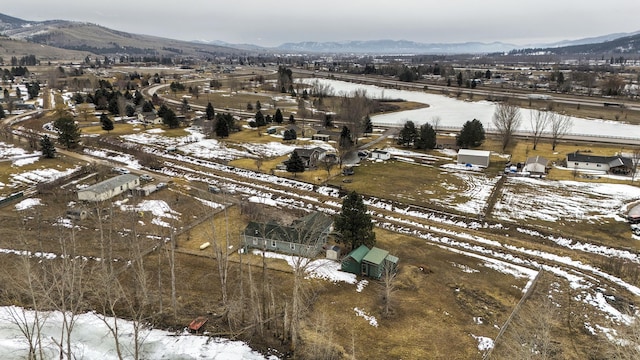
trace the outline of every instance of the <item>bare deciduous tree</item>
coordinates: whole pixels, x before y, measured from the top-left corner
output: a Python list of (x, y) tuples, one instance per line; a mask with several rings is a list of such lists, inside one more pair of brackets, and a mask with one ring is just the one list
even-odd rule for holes
[(566, 135), (570, 130), (573, 124), (573, 123), (570, 117), (562, 114), (553, 113), (549, 121), (550, 122), (550, 126), (552, 145), (552, 149), (554, 151), (560, 139)]
[(499, 103), (496, 108), (493, 117), (493, 123), (501, 139), (502, 151), (504, 152), (506, 148), (510, 145), (515, 131), (520, 126), (521, 120), (519, 109), (517, 106), (505, 102), (503, 103)]
[(397, 269), (393, 263), (388, 261), (384, 260), (383, 270), (381, 280), (381, 298), (383, 306), (383, 311), (382, 313), (384, 317), (389, 317), (393, 311), (394, 295), (396, 291), (395, 281), (397, 274)]
[(538, 144), (541, 138), (544, 131), (549, 123), (552, 116), (549, 111), (535, 110), (530, 110), (530, 121), (531, 129), (533, 144), (533, 150), (536, 150)]

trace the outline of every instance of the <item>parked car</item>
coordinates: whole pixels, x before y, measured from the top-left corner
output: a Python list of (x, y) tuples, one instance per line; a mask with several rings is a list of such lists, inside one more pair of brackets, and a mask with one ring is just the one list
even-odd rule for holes
[(128, 169), (119, 167), (116, 167), (112, 169), (112, 173), (113, 172), (123, 175), (121, 174), (127, 174), (131, 172)]
[(157, 183), (156, 187), (158, 190), (164, 188), (168, 186), (167, 183), (162, 182), (158, 182), (160, 183)]
[(342, 170), (343, 175), (345, 175), (349, 176), (354, 174), (355, 173), (353, 167), (347, 167)]
[(146, 181), (153, 181), (154, 179), (153, 177), (147, 174), (144, 174), (140, 176), (140, 179)]
[(360, 150), (362, 151), (358, 151), (358, 157), (363, 158), (367, 158), (369, 156), (369, 152), (364, 150)]
[(214, 185), (210, 185), (209, 184), (208, 189), (209, 192), (217, 194), (217, 193), (221, 193), (221, 189), (218, 187)]

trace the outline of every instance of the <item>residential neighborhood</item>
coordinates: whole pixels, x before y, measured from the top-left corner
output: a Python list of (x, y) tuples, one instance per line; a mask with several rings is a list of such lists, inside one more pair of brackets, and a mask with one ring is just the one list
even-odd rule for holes
[[(27, 20), (0, 14), (0, 136), (0, 256), (4, 265), (0, 277), (0, 358), (15, 359), (398, 359), (634, 359), (637, 355), (640, 287), (640, 103), (637, 95), (640, 63), (634, 48), (638, 34), (629, 33), (520, 48), (504, 43), (425, 43), (396, 40), (285, 43), (278, 46), (182, 40), (126, 32), (91, 23), (66, 20)], [(203, 14), (238, 6), (199, 4)], [(316, 27), (310, 22), (288, 36), (312, 34)], [(156, 19), (177, 32), (167, 20), (168, 3)], [(220, 12), (211, 29), (233, 16)], [(105, 6), (103, 13), (131, 19)], [(385, 32), (410, 25), (396, 21)], [(428, 10), (413, 3), (410, 10)]]

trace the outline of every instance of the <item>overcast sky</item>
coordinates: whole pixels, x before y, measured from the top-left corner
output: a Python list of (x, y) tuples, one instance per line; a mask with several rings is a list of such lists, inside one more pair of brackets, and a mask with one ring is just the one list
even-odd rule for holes
[(79, 1), (74, 0), (29, 0), (12, 2), (1, 13), (27, 20), (47, 20), (58, 19), (90, 22), (121, 31), (185, 40), (220, 40), (232, 43), (250, 43), (263, 46), (276, 46), (286, 42), (317, 41), (370, 40), (380, 39), (409, 40), (426, 43), (479, 41), (484, 42), (501, 41), (518, 45), (584, 38), (622, 32), (634, 32), (640, 30), (640, 2), (636, 0), (581, 1), (561, 0), (439, 0), (409, 0), (375, 1), (348, 0), (300, 1), (284, 0), (270, 1), (248, 0), (184, 0), (180, 1), (142, 0)]

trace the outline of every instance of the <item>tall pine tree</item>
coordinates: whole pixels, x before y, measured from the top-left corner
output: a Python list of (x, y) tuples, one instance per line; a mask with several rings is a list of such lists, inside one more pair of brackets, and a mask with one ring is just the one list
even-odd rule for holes
[(291, 156), (286, 165), (288, 173), (289, 172), (294, 173), (294, 176), (297, 176), (297, 173), (302, 172), (305, 170), (304, 163), (302, 159), (295, 150)]
[(212, 102), (209, 102), (206, 108), (206, 118), (207, 120), (211, 120), (214, 119), (215, 111), (214, 113), (214, 108), (211, 103)]
[(54, 158), (56, 153), (56, 150), (54, 145), (48, 135), (45, 135), (41, 138), (40, 143), (42, 154), (45, 158)]
[(80, 130), (73, 118), (67, 116), (63, 116), (56, 120), (53, 124), (58, 133), (58, 141), (68, 149), (73, 148), (79, 143), (80, 137)]
[(335, 218), (335, 229), (341, 236), (339, 242), (349, 246), (352, 250), (363, 244), (371, 248), (375, 245), (375, 234), (373, 230), (374, 225), (371, 220), (371, 216), (367, 213), (367, 208), (363, 201), (363, 197), (353, 190), (344, 198), (341, 213)]
[(114, 129), (114, 124), (112, 120), (110, 119), (106, 113), (102, 113), (100, 118), (100, 122), (103, 130), (109, 132)]

